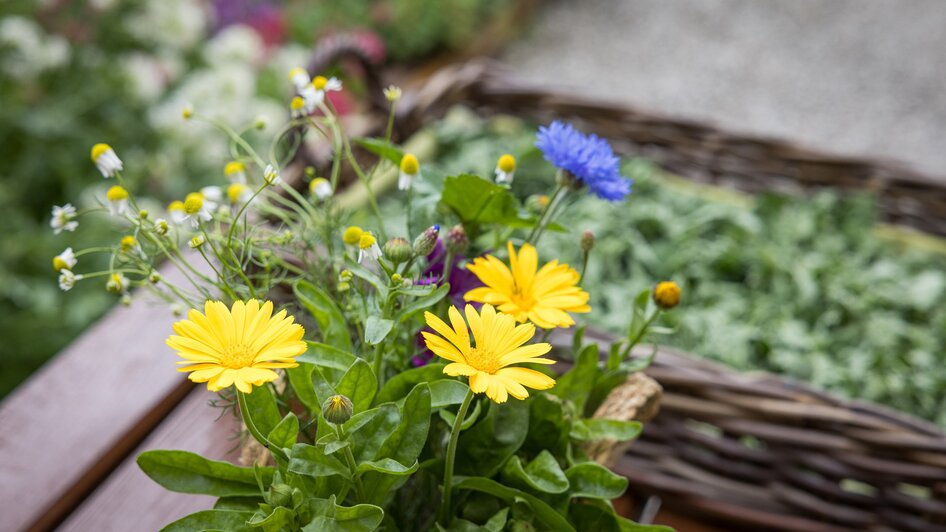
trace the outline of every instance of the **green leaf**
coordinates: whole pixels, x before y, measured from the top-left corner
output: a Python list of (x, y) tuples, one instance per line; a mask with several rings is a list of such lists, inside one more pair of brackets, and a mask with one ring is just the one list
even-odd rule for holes
[(411, 466), (406, 466), (395, 460), (390, 458), (383, 458), (379, 460), (362, 462), (356, 467), (356, 474), (361, 474), (369, 472), (375, 472), (390, 475), (402, 476), (411, 474), (418, 469), (419, 463), (415, 460)]
[(599, 355), (597, 344), (588, 344), (579, 352), (574, 366), (557, 380), (556, 385), (551, 391), (556, 395), (575, 404), (577, 411), (582, 412), (586, 401), (597, 378)]
[(214, 504), (213, 509), (218, 510), (232, 510), (253, 513), (258, 510), (260, 503), (265, 501), (260, 497), (220, 497)]
[(271, 442), (281, 448), (291, 448), (296, 442), (299, 430), (299, 423), (298, 419), (294, 414), (290, 412), (272, 429), (267, 438)]
[(351, 400), (354, 407), (354, 412), (361, 412), (369, 408), (377, 391), (377, 380), (375, 375), (369, 364), (362, 359), (357, 359), (351, 366), (335, 387), (335, 393), (346, 396)]
[(518, 210), (517, 201), (508, 189), (493, 182), (474, 175), (464, 174), (456, 176), (451, 176), (446, 178), (441, 198), (441, 202), (449, 208), (466, 224), (498, 223), (517, 218)]
[(281, 416), (274, 396), (271, 389), (268, 385), (254, 386), (251, 394), (245, 394), (248, 410), (253, 422), (262, 434), (269, 434), (281, 420)]
[(592, 530), (604, 532), (621, 532), (621, 526), (618, 522), (617, 517), (612, 509), (607, 509), (591, 504), (571, 504), (568, 508), (569, 519), (575, 526), (578, 530)]
[(313, 364), (303, 363), (296, 367), (286, 369), (286, 373), (291, 387), (299, 399), (313, 415), (318, 415), (321, 411), (321, 406), (323, 402), (319, 397), (314, 385), (313, 378), (314, 374), (317, 369)]
[(498, 472), (504, 462), (518, 450), (525, 439), (529, 426), (529, 404), (523, 401), (514, 401), (501, 404), (491, 403), (486, 417), (462, 434), (459, 440), (457, 458), (457, 470), (459, 474), (471, 475), (475, 474), (491, 476)]
[(565, 474), (570, 484), (569, 494), (573, 497), (580, 497), (604, 499), (609, 500), (621, 496), (627, 488), (628, 480), (595, 462), (584, 462), (573, 466), (567, 470)]
[(346, 432), (350, 435), (353, 443), (353, 453), (357, 463), (376, 459), (384, 443), (399, 425), (400, 415), (398, 407), (392, 403), (385, 403), (373, 409), (364, 412), (364, 418), (357, 419), (358, 415), (354, 416), (345, 425)]
[(362, 532), (376, 530), (385, 516), (383, 510), (378, 506), (366, 504), (361, 504), (350, 507), (339, 506), (335, 502), (335, 496), (333, 495), (328, 499), (310, 499), (309, 505), (315, 516), (312, 521), (302, 528), (303, 532)]
[(324, 447), (298, 443), (292, 447), (288, 470), (294, 473), (315, 477), (339, 475), (345, 478), (350, 478), (349, 468), (340, 460), (334, 456), (325, 454)]
[(454, 484), (454, 490), (471, 490), (486, 493), (502, 499), (511, 505), (518, 500), (523, 500), (527, 502), (535, 513), (535, 518), (544, 525), (548, 530), (576, 532), (571, 524), (561, 515), (545, 502), (534, 496), (523, 491), (508, 487), (487, 478), (477, 477), (458, 477)]
[(260, 528), (267, 532), (281, 532), (294, 524), (295, 518), (295, 512), (289, 508), (283, 507), (276, 507), (268, 515), (258, 512), (246, 523), (253, 528)]
[(352, 141), (367, 150), (381, 157), (390, 161), (395, 165), (399, 166), (404, 154), (403, 150), (392, 143), (380, 138), (358, 137), (353, 137)]
[(581, 419), (573, 421), (570, 433), (570, 437), (580, 441), (599, 440), (613, 440), (619, 442), (623, 442), (631, 440), (639, 436), (642, 429), (641, 423), (634, 421), (627, 421), (608, 419), (591, 418), (593, 419)]
[(316, 320), (321, 330), (324, 342), (344, 351), (352, 352), (352, 347), (346, 320), (332, 298), (320, 288), (304, 280), (298, 280), (294, 286), (294, 293), (296, 298)]
[(511, 456), (504, 466), (502, 473), (504, 479), (511, 479), (540, 492), (551, 494), (564, 493), (569, 487), (569, 483), (559, 464), (552, 454), (547, 451), (543, 451), (524, 468), (518, 456)]
[(245, 524), (253, 516), (253, 512), (248, 512), (229, 510), (203, 510), (189, 515), (173, 522), (162, 528), (161, 532), (229, 531), (238, 532), (245, 532), (254, 530)]
[(505, 528), (508, 519), (509, 509), (508, 507), (500, 510), (495, 514), (484, 524), (483, 528), (488, 532), (502, 532)]
[(432, 408), (436, 409), (456, 404), (461, 404), (465, 398), (469, 388), (468, 385), (462, 382), (450, 379), (442, 379), (429, 383)]
[(404, 398), (418, 383), (432, 383), (445, 378), (442, 371), (446, 364), (431, 363), (424, 366), (407, 370), (396, 375), (386, 382), (375, 398), (373, 403), (378, 404), (388, 402), (396, 402)]
[(295, 358), (298, 362), (311, 364), (344, 372), (359, 358), (357, 356), (349, 352), (339, 349), (327, 344), (316, 342), (306, 342), (308, 346), (307, 351)]
[(340, 450), (350, 446), (351, 442), (347, 441), (341, 441), (337, 440), (326, 443), (324, 448), (324, 452), (326, 455), (330, 455)]
[(382, 301), (387, 299), (389, 289), (385, 281), (383, 280), (377, 275), (363, 266), (355, 262), (349, 262), (346, 267), (353, 275), (362, 279), (363, 279), (373, 286), (378, 293), (378, 299), (382, 300)]
[(675, 529), (668, 526), (651, 524), (640, 524), (620, 516), (616, 517), (621, 532), (676, 532)]
[[(184, 451), (154, 450), (144, 452), (138, 456), (137, 462), (142, 471), (153, 480), (170, 491), (184, 493), (212, 495), (219, 497), (252, 497), (261, 495), (256, 479), (253, 468), (240, 467), (226, 462), (209, 460), (196, 454)], [(271, 483), (275, 469), (270, 467), (261, 467), (265, 486)]]
[(404, 305), (401, 310), (400, 321), (403, 322), (407, 320), (416, 313), (430, 308), (441, 300), (449, 293), (450, 287), (449, 283), (443, 283), (428, 293), (420, 296)]
[(534, 455), (546, 449), (555, 455), (562, 456), (567, 455), (569, 443), (565, 418), (561, 399), (549, 393), (541, 393), (534, 396), (530, 402), (529, 432), (521, 450)]
[(385, 339), (392, 329), (395, 323), (393, 320), (381, 318), (377, 316), (373, 315), (368, 317), (365, 323), (365, 342), (370, 345), (376, 345)]

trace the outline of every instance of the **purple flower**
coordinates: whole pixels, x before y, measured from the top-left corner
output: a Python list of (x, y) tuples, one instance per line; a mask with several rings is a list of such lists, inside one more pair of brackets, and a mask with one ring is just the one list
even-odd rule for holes
[(549, 126), (540, 126), (535, 144), (543, 153), (545, 159), (555, 166), (569, 172), (582, 183), (588, 186), (591, 191), (600, 198), (611, 201), (623, 200), (631, 191), (632, 180), (621, 175), (618, 158), (607, 141), (594, 134), (586, 135), (569, 124), (554, 120)]

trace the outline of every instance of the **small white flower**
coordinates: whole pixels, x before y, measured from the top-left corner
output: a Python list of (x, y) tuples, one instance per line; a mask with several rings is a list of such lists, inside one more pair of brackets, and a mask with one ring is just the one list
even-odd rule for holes
[(301, 114), (308, 115), (315, 111), (315, 110), (324, 100), (324, 91), (316, 90), (312, 85), (308, 85), (303, 90), (299, 92), (299, 96), (302, 100), (303, 104), (301, 109), (294, 109)]
[(204, 201), (209, 203), (208, 209), (212, 210), (216, 208), (216, 206), (223, 202), (224, 192), (222, 188), (218, 186), (208, 186), (201, 188), (200, 192), (204, 197)]
[(114, 293), (124, 294), (127, 290), (129, 282), (127, 278), (121, 273), (116, 273), (111, 274), (106, 284), (107, 291)]
[(375, 237), (370, 232), (363, 232), (358, 242), (359, 250), (358, 262), (361, 263), (366, 259), (375, 260), (375, 261), (381, 257), (382, 251), (379, 246)]
[(496, 183), (510, 185), (513, 180), (516, 166), (516, 162), (513, 156), (508, 154), (504, 154), (499, 159), (495, 171), (495, 179)]
[(410, 153), (406, 153), (402, 158), (400, 164), (400, 170), (398, 182), (398, 190), (407, 190), (411, 188), (414, 178), (420, 174), (420, 167), (416, 156)]
[(109, 211), (112, 216), (120, 216), (126, 214), (129, 209), (129, 194), (123, 187), (115, 185), (108, 189), (106, 196)]
[(289, 71), (288, 78), (295, 88), (297, 92), (301, 92), (305, 87), (311, 84), (311, 79), (306, 70), (300, 67), (296, 67)]
[(75, 283), (83, 278), (83, 276), (74, 274), (71, 270), (63, 269), (60, 273), (58, 281), (59, 287), (64, 291), (68, 291), (74, 287)]
[(169, 230), (168, 221), (162, 218), (160, 218), (155, 220), (154, 225), (155, 231), (157, 234), (162, 236), (167, 234)]
[(332, 196), (333, 191), (332, 190), (331, 184), (326, 178), (318, 177), (311, 181), (309, 186), (310, 194), (320, 200), (324, 200)]
[(189, 240), (188, 245), (193, 249), (197, 249), (201, 247), (206, 241), (205, 237), (202, 235), (196, 235)]
[(265, 182), (270, 185), (275, 185), (281, 182), (281, 178), (279, 172), (270, 164), (265, 167), (263, 177)]
[(227, 197), (230, 204), (236, 209), (241, 207), (249, 201), (253, 196), (253, 191), (245, 185), (241, 183), (233, 183), (227, 187)]
[(74, 220), (77, 216), (77, 210), (72, 204), (68, 203), (62, 206), (54, 206), (52, 209), (52, 215), (50, 224), (55, 234), (59, 234), (63, 231), (73, 232), (78, 226), (78, 222)]
[(184, 201), (176, 200), (170, 203), (167, 209), (172, 222), (177, 225), (180, 225), (187, 220), (187, 214), (185, 211)]
[(113, 149), (109, 145), (100, 143), (93, 146), (91, 153), (91, 158), (104, 178), (114, 177), (115, 173), (123, 169), (123, 164)]
[(184, 220), (189, 220), (194, 229), (199, 228), (200, 222), (208, 222), (212, 220), (212, 210), (217, 206), (212, 202), (207, 200), (201, 192), (195, 192), (187, 195), (183, 204), (185, 216)]
[(184, 312), (184, 309), (182, 305), (178, 303), (174, 303), (170, 305), (169, 309), (172, 315), (176, 317), (182, 316)]
[(388, 101), (392, 103), (397, 102), (401, 98), (402, 94), (401, 88), (394, 85), (391, 85), (386, 88), (382, 90), (385, 97)]
[(234, 183), (246, 184), (247, 180), (246, 173), (246, 167), (244, 163), (239, 161), (231, 161), (225, 165), (224, 172), (229, 182)]
[(77, 263), (77, 259), (71, 247), (69, 247), (52, 259), (53, 267), (56, 271), (71, 270)]

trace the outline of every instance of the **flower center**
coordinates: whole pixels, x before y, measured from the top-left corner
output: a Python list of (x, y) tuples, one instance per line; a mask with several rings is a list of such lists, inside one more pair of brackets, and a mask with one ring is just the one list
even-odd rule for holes
[(255, 353), (251, 351), (249, 346), (244, 344), (231, 344), (226, 347), (220, 357), (220, 365), (232, 369), (239, 369), (252, 366), (255, 357)]
[(526, 291), (522, 288), (514, 285), (510, 300), (523, 311), (529, 311), (535, 306), (536, 300), (531, 292), (532, 291)]
[(469, 365), (478, 370), (485, 372), (489, 374), (493, 374), (501, 368), (498, 356), (490, 351), (473, 347), (465, 357)]

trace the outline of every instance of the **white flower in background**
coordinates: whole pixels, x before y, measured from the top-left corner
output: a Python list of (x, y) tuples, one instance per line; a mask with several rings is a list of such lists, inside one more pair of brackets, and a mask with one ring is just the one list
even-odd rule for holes
[(198, 249), (207, 241), (203, 235), (196, 235), (190, 239), (188, 243), (189, 247), (193, 249)]
[(234, 183), (227, 187), (227, 197), (231, 205), (236, 208), (242, 207), (245, 204), (253, 197), (253, 191), (243, 183)]
[(329, 78), (322, 76), (316, 76), (310, 84), (299, 90), (299, 94), (305, 102), (307, 107), (315, 108), (324, 101), (326, 92), (338, 91), (342, 91), (342, 82), (335, 77)]
[(169, 226), (167, 220), (161, 218), (157, 218), (154, 223), (154, 229), (157, 234), (162, 236), (167, 234), (169, 230)]
[(333, 191), (330, 182), (326, 179), (322, 177), (316, 177), (310, 182), (309, 187), (310, 194), (320, 200), (324, 200), (332, 196)]
[(310, 100), (300, 96), (295, 96), (290, 103), (291, 114), (292, 118), (301, 118), (309, 115), (315, 110), (316, 104), (314, 100)]
[(201, 188), (200, 192), (203, 196), (204, 201), (207, 203), (207, 208), (212, 211), (223, 201), (224, 193), (222, 188), (218, 186), (206, 186)]
[(361, 263), (366, 259), (377, 261), (376, 260), (382, 256), (382, 252), (375, 238), (370, 232), (363, 232), (361, 235), (358, 243), (359, 247), (359, 251), (358, 262)]
[(98, 143), (93, 146), (91, 150), (91, 158), (102, 175), (106, 178), (114, 177), (115, 173), (123, 169), (123, 163), (112, 148), (108, 144)]
[(77, 264), (77, 259), (71, 247), (69, 247), (53, 258), (52, 263), (55, 271), (70, 270)]
[(411, 188), (413, 180), (420, 172), (420, 167), (417, 158), (413, 154), (407, 153), (402, 157), (400, 164), (400, 170), (398, 182), (398, 190), (407, 190)]
[(266, 166), (263, 177), (265, 182), (270, 185), (275, 185), (281, 182), (281, 178), (279, 173), (271, 164)]
[(224, 170), (225, 175), (229, 182), (233, 183), (246, 184), (247, 180), (246, 173), (246, 166), (243, 162), (237, 161), (231, 161), (225, 165)]
[(515, 171), (516, 163), (515, 158), (509, 154), (503, 154), (498, 160), (495, 170), (495, 181), (499, 184), (511, 184), (513, 180)]
[(168, 214), (174, 224), (179, 225), (183, 223), (187, 220), (187, 214), (185, 211), (185, 205), (183, 201), (175, 200), (170, 203), (167, 208)]
[(301, 94), (301, 92), (311, 85), (311, 79), (307, 71), (301, 67), (295, 67), (290, 70), (288, 74), (288, 79), (293, 85), (297, 93)]
[(107, 190), (106, 197), (109, 211), (112, 216), (120, 216), (125, 214), (128, 212), (129, 204), (129, 194), (122, 186), (113, 186)]
[(130, 15), (125, 22), (127, 30), (136, 37), (159, 47), (171, 50), (184, 51), (191, 49), (205, 37), (207, 28), (207, 13), (204, 3), (200, 0), (162, 0), (141, 3), (141, 8)]
[(189, 220), (193, 228), (197, 229), (201, 222), (208, 222), (212, 220), (212, 211), (215, 205), (210, 202), (206, 201), (204, 195), (199, 192), (194, 192), (187, 195), (183, 203), (184, 204), (185, 220)]
[(226, 27), (210, 40), (203, 49), (203, 56), (207, 63), (213, 66), (227, 66), (232, 63), (243, 64), (256, 64), (262, 60), (265, 47), (263, 42), (257, 31), (245, 25), (235, 24)]
[(134, 52), (126, 55), (120, 59), (120, 65), (132, 91), (142, 101), (149, 102), (153, 101), (163, 94), (168, 83), (169, 79), (163, 63), (154, 56), (139, 52)]
[(68, 203), (62, 206), (53, 206), (50, 224), (55, 234), (59, 234), (63, 231), (74, 232), (78, 226), (78, 222), (74, 220), (77, 216), (77, 210), (72, 204)]
[(398, 101), (402, 96), (402, 89), (394, 85), (391, 85), (386, 88), (382, 90), (385, 97), (389, 102), (393, 103)]
[(34, 77), (44, 71), (61, 67), (68, 62), (70, 55), (70, 47), (67, 41), (60, 36), (46, 33), (35, 21), (19, 16), (8, 16), (0, 20), (0, 47), (8, 50), (0, 59), (0, 70), (17, 79), (26, 79)]
[(116, 272), (111, 274), (106, 284), (106, 290), (110, 292), (123, 294), (127, 291), (129, 283), (128, 279), (121, 273)]
[(83, 276), (74, 274), (71, 270), (67, 269), (62, 269), (59, 276), (58, 280), (58, 284), (61, 290), (68, 291), (74, 287), (75, 283), (83, 278)]

